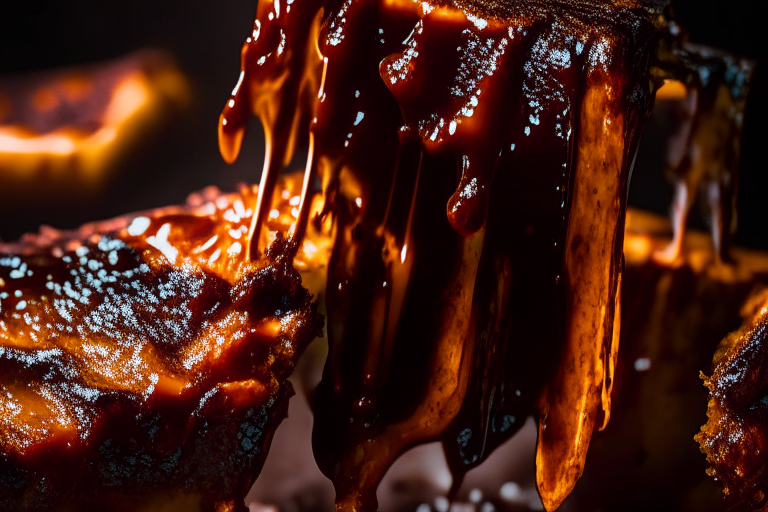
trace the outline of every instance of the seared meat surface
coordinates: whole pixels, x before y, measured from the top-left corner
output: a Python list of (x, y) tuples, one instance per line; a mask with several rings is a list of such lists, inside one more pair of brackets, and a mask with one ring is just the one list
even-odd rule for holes
[(304, 347), (321, 333), (323, 321), (292, 262), (296, 248), (280, 236), (257, 261), (246, 261), (242, 247), (251, 211), (244, 209), (252, 190), (246, 188), (240, 196), (196, 197), (197, 204), (86, 226), (75, 232), (62, 233), (47, 229), (16, 244), (0, 247), (0, 510), (132, 510), (157, 493), (183, 493), (199, 499), (203, 510), (241, 510), (252, 480), (258, 475), (274, 431), (286, 414), (292, 387), (286, 380)]

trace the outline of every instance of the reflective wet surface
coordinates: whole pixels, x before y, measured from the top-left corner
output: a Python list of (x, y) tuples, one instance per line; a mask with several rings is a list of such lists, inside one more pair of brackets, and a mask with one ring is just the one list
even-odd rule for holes
[[(297, 248), (278, 238), (259, 261), (246, 261), (242, 242), (253, 211), (244, 207), (258, 191), (247, 187), (238, 194), (222, 194), (212, 188), (191, 197), (188, 204), (85, 226), (74, 232), (58, 232), (50, 228), (12, 245), (0, 245), (0, 412), (0, 486), (3, 509), (34, 510), (67, 506), (133, 509), (159, 492), (186, 492), (199, 497), (203, 510), (238, 510), (265, 457), (272, 433), (284, 416), (292, 389), (286, 380), (303, 348), (322, 332), (322, 320), (293, 263)], [(303, 257), (317, 271), (324, 258), (308, 237), (296, 260), (299, 267)], [(273, 211), (272, 227), (290, 217), (290, 188), (285, 188), (283, 207)]]

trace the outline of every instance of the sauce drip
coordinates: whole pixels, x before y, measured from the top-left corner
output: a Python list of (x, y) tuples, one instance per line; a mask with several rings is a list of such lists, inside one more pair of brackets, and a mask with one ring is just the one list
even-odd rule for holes
[[(332, 219), (333, 241), (326, 291), (329, 356), (315, 398), (314, 452), (320, 469), (335, 483), (338, 511), (376, 510), (376, 486), (397, 456), (418, 443), (441, 440), (458, 487), (463, 476), (520, 427), (529, 413), (538, 412), (537, 484), (546, 509), (555, 510), (570, 492), (582, 472), (592, 432), (607, 425), (618, 345), (624, 223), (628, 181), (642, 126), (664, 76), (656, 69), (661, 35), (669, 33), (664, 2), (593, 1), (473, 2), (469, 1), (349, 0), (322, 3), (298, 0), (288, 10), (267, 1), (260, 2), (255, 31), (244, 47), (241, 78), (219, 124), (224, 158), (236, 156), (249, 111), (259, 116), (268, 136), (260, 205), (271, 197), (280, 163), (290, 160), (299, 129), (308, 132), (309, 152), (301, 203), (321, 188), (325, 207), (313, 220), (303, 206), (293, 236), (301, 237), (306, 223)], [(255, 220), (252, 253), (260, 251), (260, 221)]]

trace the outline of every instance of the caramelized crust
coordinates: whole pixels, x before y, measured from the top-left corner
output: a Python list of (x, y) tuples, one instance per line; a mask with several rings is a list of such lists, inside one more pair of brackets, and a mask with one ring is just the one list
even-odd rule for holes
[(55, 510), (66, 505), (92, 510), (131, 510), (158, 492), (197, 495), (204, 510), (241, 510), (252, 479), (258, 475), (274, 430), (285, 415), (292, 388), (286, 380), (303, 348), (321, 332), (322, 321), (292, 262), (297, 248), (279, 236), (259, 261), (245, 261), (242, 246), (252, 212), (245, 209), (254, 191), (245, 188), (242, 194), (195, 196), (193, 204), (86, 226), (75, 232), (61, 233), (48, 229), (17, 244), (0, 247), (0, 498), (2, 510)]
[(766, 341), (768, 334), (768, 295), (764, 291), (745, 305), (747, 318), (740, 329), (730, 334), (723, 340), (715, 354), (711, 376), (701, 375), (710, 394), (707, 414), (708, 420), (696, 438), (711, 467), (707, 470), (708, 474), (721, 484), (728, 504), (733, 511), (755, 511), (768, 509), (768, 461), (765, 454), (768, 449), (768, 398), (765, 391), (768, 386), (768, 353)]

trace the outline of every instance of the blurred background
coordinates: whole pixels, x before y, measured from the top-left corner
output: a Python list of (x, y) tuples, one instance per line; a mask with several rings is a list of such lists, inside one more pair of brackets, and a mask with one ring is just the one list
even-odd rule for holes
[[(16, 2), (0, 1), (0, 84), (25, 80), (47, 70), (96, 65), (118, 59), (144, 48), (163, 49), (175, 62), (188, 83), (188, 100), (166, 110), (137, 134), (124, 151), (104, 165), (99, 178), (84, 184), (74, 177), (47, 189), (43, 182), (0, 181), (0, 239), (11, 240), (43, 223), (69, 229), (87, 221), (105, 218), (136, 210), (182, 202), (189, 193), (211, 184), (230, 190), (239, 182), (255, 182), (260, 175), (263, 140), (259, 124), (254, 118), (238, 162), (227, 166), (218, 155), (216, 132), (218, 115), (236, 81), (239, 70), (239, 48), (252, 23), (257, 0), (134, 0), (130, 2), (86, 1), (60, 1)], [(768, 215), (768, 202), (764, 197), (768, 184), (762, 151), (767, 132), (765, 120), (768, 116), (763, 68), (759, 66), (754, 80), (744, 128), (739, 205), (739, 229), (735, 243), (768, 249), (768, 232), (764, 223)], [(678, 16), (689, 29), (693, 41), (723, 48), (757, 60), (765, 60), (768, 48), (763, 38), (763, 18), (755, 13), (750, 1), (682, 0), (676, 3)], [(660, 149), (665, 136), (663, 127), (651, 122), (647, 127), (635, 167), (630, 195), (631, 204), (665, 214), (673, 194), (662, 175)], [(692, 222), (703, 228), (695, 207)]]
[(256, 0), (162, 0), (137, 0), (128, 2), (85, 1), (0, 2), (0, 82), (18, 80), (52, 69), (86, 66), (99, 66), (146, 48), (165, 50), (186, 79), (188, 91), (186, 100), (163, 112), (164, 118), (144, 123), (145, 129), (102, 172), (100, 179), (82, 183), (74, 177), (67, 183), (59, 183), (52, 192), (43, 184), (0, 181), (0, 239), (11, 240), (43, 223), (59, 228), (72, 228), (88, 221), (101, 219), (141, 209), (183, 202), (189, 193), (211, 184), (230, 191), (239, 182), (257, 181), (260, 175), (263, 144), (259, 123), (255, 118), (239, 161), (229, 166), (219, 156), (217, 142), (218, 116), (239, 75), (239, 49), (253, 22)]

